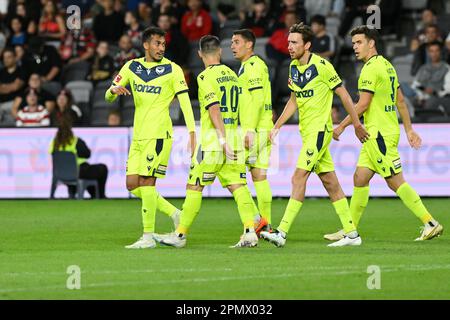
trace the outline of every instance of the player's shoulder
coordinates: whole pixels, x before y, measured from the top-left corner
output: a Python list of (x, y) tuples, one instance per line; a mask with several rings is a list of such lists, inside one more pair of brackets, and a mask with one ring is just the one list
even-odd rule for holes
[(257, 69), (259, 70), (267, 68), (267, 64), (265, 60), (258, 55), (257, 56), (256, 54), (249, 58), (249, 59), (246, 65), (251, 69)]
[(334, 69), (334, 67), (327, 59), (320, 57), (320, 56), (313, 53), (312, 52), (311, 63), (315, 65), (317, 69)]

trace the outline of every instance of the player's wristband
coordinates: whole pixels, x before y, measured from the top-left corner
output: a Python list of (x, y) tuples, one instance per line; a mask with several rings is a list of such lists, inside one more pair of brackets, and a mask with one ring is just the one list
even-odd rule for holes
[(226, 142), (226, 139), (222, 137), (220, 139), (219, 137), (219, 142), (222, 147)]

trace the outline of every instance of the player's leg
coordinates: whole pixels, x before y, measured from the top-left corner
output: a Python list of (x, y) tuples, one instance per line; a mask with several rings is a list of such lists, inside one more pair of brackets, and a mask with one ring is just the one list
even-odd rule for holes
[(256, 206), (249, 189), (247, 185), (246, 174), (246, 168), (244, 159), (238, 159), (237, 161), (233, 162), (226, 161), (220, 168), (217, 173), (217, 175), (222, 186), (227, 188), (232, 194), (237, 205), (239, 215), (244, 228), (244, 231), (239, 242), (235, 246), (231, 246), (235, 248), (240, 247), (253, 247), (257, 245), (258, 241), (254, 228), (254, 217), (257, 212)]
[(309, 176), (312, 172), (297, 167), (291, 180), (292, 188), (291, 195), (283, 216), (279, 225), (274, 232), (261, 231), (261, 237), (266, 240), (272, 243), (278, 247), (281, 247), (285, 245), (287, 235), (292, 225), (302, 206), (304, 200), (306, 188), (306, 184)]
[(421, 220), (424, 225), (424, 228), (420, 236), (415, 241), (428, 240), (440, 236), (443, 232), (443, 226), (436, 221), (425, 207), (420, 197), (417, 193), (404, 179), (402, 172), (400, 172), (385, 179), (389, 188), (397, 194), (404, 204), (415, 216)]

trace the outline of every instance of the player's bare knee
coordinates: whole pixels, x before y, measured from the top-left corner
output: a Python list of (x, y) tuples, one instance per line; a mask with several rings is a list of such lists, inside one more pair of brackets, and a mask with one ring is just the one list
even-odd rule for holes
[(367, 186), (369, 182), (368, 183), (367, 179), (357, 172), (355, 172), (353, 178), (355, 188), (356, 187), (363, 187)]
[(128, 191), (131, 191), (139, 187), (139, 181), (138, 176), (127, 176), (126, 179), (126, 187)]

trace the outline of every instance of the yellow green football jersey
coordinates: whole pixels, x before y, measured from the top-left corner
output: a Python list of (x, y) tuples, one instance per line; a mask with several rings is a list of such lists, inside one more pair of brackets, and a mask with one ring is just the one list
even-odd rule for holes
[(358, 82), (358, 90), (362, 92), (369, 92), (373, 94), (372, 100), (368, 108), (364, 113), (364, 123), (366, 128), (373, 139), (377, 137), (378, 131), (384, 136), (400, 134), (398, 120), (396, 112), (397, 90), (399, 86), (397, 74), (392, 64), (381, 55), (375, 55), (368, 60), (362, 68)]
[(202, 151), (221, 151), (223, 150), (219, 142), (215, 128), (209, 115), (208, 109), (215, 104), (219, 104), (226, 132), (227, 143), (235, 150), (242, 150), (241, 140), (237, 131), (238, 125), (238, 108), (241, 90), (237, 75), (228, 67), (222, 64), (208, 66), (205, 70), (200, 73), (197, 78), (198, 86), (198, 96), (201, 113), (201, 141)]
[(265, 62), (257, 55), (254, 55), (242, 63), (238, 73), (239, 81), (242, 88), (242, 94), (239, 98), (240, 105), (239, 109), (240, 122), (244, 130), (250, 129), (253, 130), (264, 129), (269, 130), (273, 128), (272, 113), (272, 107), (271, 86), (269, 76), (268, 68)]
[(334, 90), (343, 83), (331, 63), (317, 55), (311, 54), (307, 65), (300, 65), (298, 60), (294, 59), (290, 65), (288, 84), (289, 88), (295, 93), (299, 112), (299, 123), (300, 131), (302, 136), (325, 130), (329, 131), (333, 131), (331, 112)]
[(145, 57), (129, 60), (121, 69), (113, 81), (113, 84), (123, 86), (130, 85), (134, 101), (135, 109), (133, 135), (134, 140), (170, 138), (173, 132), (169, 109), (170, 104), (176, 95), (183, 93), (188, 91), (183, 72), (180, 66), (169, 60), (164, 58), (159, 62), (146, 62)]

